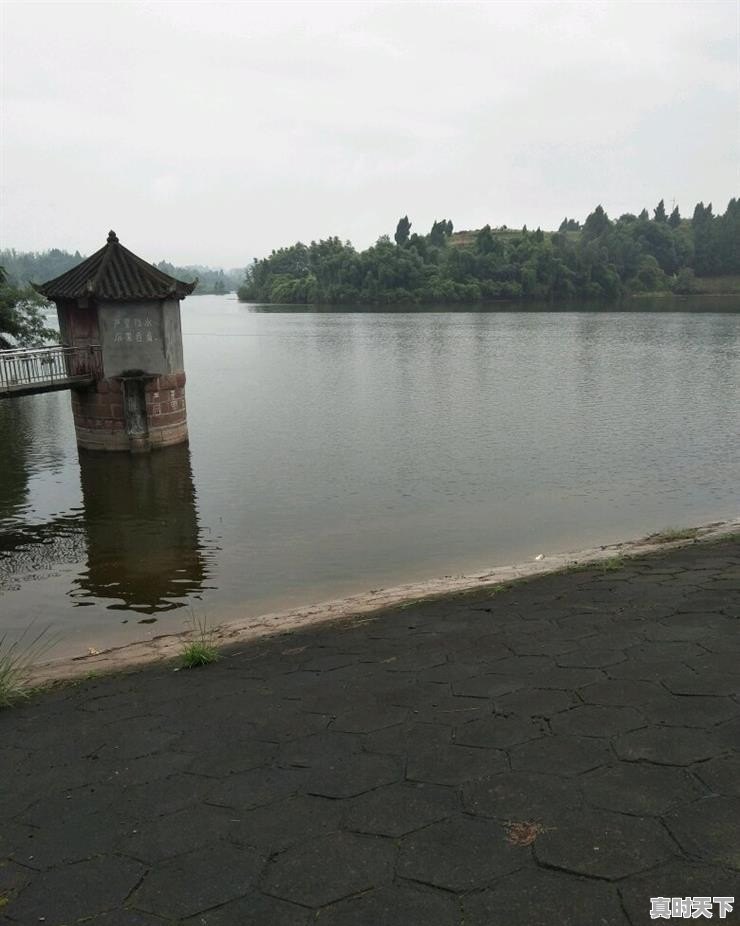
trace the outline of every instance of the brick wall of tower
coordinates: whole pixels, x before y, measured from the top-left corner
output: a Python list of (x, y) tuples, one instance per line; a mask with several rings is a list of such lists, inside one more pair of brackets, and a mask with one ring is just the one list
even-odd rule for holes
[(124, 402), (123, 382), (119, 379), (103, 379), (91, 388), (72, 392), (72, 407), (78, 446), (86, 449), (103, 450), (155, 449), (185, 442), (188, 438), (185, 393), (185, 372), (165, 374), (147, 380), (145, 388), (147, 431), (145, 439), (132, 442), (127, 430)]

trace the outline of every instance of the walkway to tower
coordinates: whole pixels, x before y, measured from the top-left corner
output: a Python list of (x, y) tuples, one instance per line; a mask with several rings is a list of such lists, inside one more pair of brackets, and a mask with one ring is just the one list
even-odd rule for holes
[(59, 346), (50, 346), (41, 348), (0, 351), (0, 398), (28, 395), (92, 385), (101, 376), (100, 347), (78, 348)]

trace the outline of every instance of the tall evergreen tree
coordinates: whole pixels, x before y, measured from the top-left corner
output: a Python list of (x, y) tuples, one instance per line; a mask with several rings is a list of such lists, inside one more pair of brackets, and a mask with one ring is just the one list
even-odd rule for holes
[(667, 218), (664, 201), (662, 198), (654, 210), (654, 221), (664, 223), (667, 221)]
[(404, 215), (398, 222), (394, 238), (396, 243), (399, 247), (404, 245), (408, 242), (412, 223), (409, 220), (407, 215)]

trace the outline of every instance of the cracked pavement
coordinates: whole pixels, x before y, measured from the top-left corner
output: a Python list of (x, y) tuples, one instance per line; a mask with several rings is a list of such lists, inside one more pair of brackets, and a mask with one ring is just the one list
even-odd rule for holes
[(738, 903), (724, 922), (740, 924), (740, 537), (625, 560), (621, 569), (593, 568), (531, 579), (503, 588), (431, 600), (234, 647), (214, 666), (175, 673), (167, 666), (56, 688), (0, 715), (0, 922), (5, 926), (73, 926), (310, 926), (635, 926), (648, 923), (651, 896), (735, 896)]

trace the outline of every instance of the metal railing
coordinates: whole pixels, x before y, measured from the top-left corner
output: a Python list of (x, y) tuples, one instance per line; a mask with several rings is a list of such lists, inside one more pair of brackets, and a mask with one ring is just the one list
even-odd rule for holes
[(41, 348), (5, 350), (0, 352), (0, 394), (26, 393), (68, 387), (94, 381), (102, 376), (101, 352), (98, 346), (83, 348), (59, 346)]

